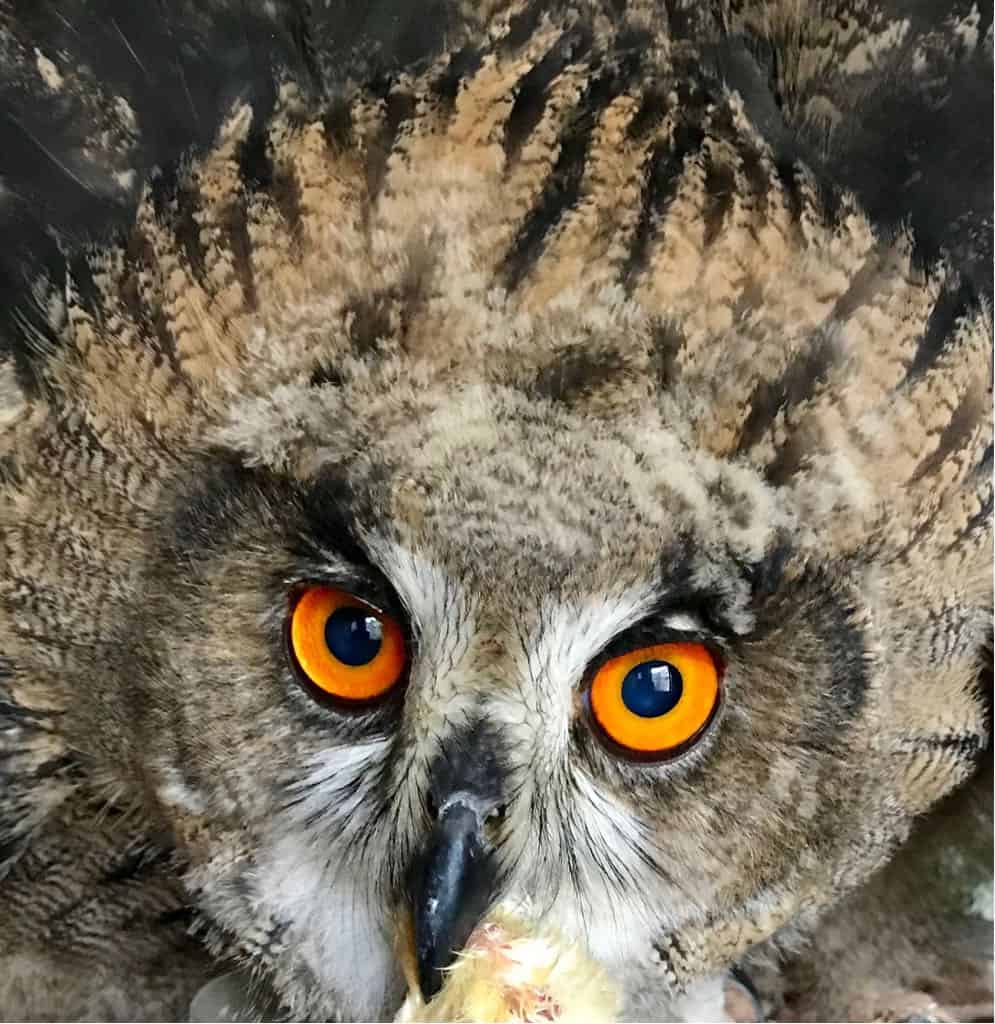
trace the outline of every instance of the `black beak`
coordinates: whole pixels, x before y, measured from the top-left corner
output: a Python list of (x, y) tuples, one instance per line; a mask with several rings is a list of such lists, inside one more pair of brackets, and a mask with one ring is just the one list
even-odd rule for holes
[(473, 795), (460, 793), (448, 800), (439, 813), (419, 868), (415, 873), (413, 891), (414, 933), (419, 984), (426, 1001), (432, 998), (441, 987), (444, 970), (463, 947), (492, 898), (495, 874), (494, 861), (489, 854), (483, 828), (488, 810)]

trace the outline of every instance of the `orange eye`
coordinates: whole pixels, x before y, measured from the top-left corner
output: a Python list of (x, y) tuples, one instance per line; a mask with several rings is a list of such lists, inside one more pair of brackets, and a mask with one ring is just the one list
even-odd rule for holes
[(675, 755), (688, 747), (698, 738), (710, 721), (719, 703), (719, 673), (715, 660), (704, 646), (694, 643), (667, 643), (638, 649), (610, 660), (599, 668), (591, 685), (589, 698), (591, 714), (606, 737), (616, 745), (637, 756), (662, 758)]
[(344, 591), (328, 587), (314, 586), (304, 591), (293, 609), (290, 627), (290, 643), (297, 665), (312, 683), (323, 691), (342, 700), (359, 702), (372, 700), (388, 692), (401, 679), (407, 660), (405, 645), (401, 628), (395, 621)]

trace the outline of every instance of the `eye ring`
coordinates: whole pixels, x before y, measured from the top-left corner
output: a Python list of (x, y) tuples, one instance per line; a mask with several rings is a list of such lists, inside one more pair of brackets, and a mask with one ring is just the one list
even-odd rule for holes
[[(590, 727), (609, 752), (622, 759), (637, 762), (661, 762), (675, 759), (698, 743), (716, 717), (722, 702), (722, 661), (707, 647), (701, 643), (676, 642), (638, 648), (606, 661), (598, 667), (584, 693), (584, 703)], [(664, 666), (675, 675), (676, 693), (664, 698), (645, 692), (646, 668), (654, 669)], [(627, 682), (632, 683), (634, 677), (637, 685), (636, 694), (628, 694), (629, 703), (640, 710), (633, 711), (622, 696)], [(640, 695), (638, 689), (641, 684), (644, 692)]]
[(346, 591), (332, 587), (312, 584), (299, 591), (290, 608), (286, 629), (288, 655), (296, 672), (314, 695), (353, 707), (366, 705), (384, 698), (395, 689), (404, 677), (408, 662), (408, 653), (402, 628), (392, 617)]

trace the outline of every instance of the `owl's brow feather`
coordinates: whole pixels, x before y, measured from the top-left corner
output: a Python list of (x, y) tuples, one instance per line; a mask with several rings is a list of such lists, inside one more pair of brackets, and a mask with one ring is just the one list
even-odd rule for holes
[(307, 535), (317, 543), (327, 545), (352, 564), (373, 575), (379, 575), (380, 571), (361, 542), (362, 522), (373, 521), (369, 499), (351, 485), (344, 472), (337, 467), (325, 464), (313, 480), (304, 485), (300, 498), (300, 503)]
[(337, 569), (335, 582), (340, 582), (343, 568), (358, 596), (403, 620), (405, 610), (389, 581), (361, 542), (363, 516), (371, 521), (367, 498), (352, 486), (337, 467), (324, 466), (316, 478), (303, 485), (265, 469), (246, 465), (235, 453), (219, 448), (209, 451), (202, 462), (180, 487), (175, 500), (170, 543), (172, 556), (181, 557), (188, 552), (196, 552), (199, 556), (220, 546), (240, 524), (257, 516), (279, 517), (287, 526), (292, 557), (297, 560), (301, 582), (311, 573), (319, 579), (326, 574), (331, 563)]

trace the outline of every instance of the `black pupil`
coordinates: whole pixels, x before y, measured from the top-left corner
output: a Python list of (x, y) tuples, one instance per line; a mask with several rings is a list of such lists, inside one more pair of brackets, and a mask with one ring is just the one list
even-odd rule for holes
[(329, 617), (325, 626), (325, 638), (328, 649), (340, 661), (349, 666), (362, 666), (372, 661), (379, 652), (382, 644), (382, 626), (381, 621), (364, 609), (353, 607), (344, 607), (336, 610)]
[(683, 690), (683, 682), (679, 671), (672, 665), (664, 661), (652, 660), (635, 665), (625, 676), (622, 685), (622, 700), (628, 710), (641, 717), (650, 718), (662, 716), (672, 710), (679, 703)]

